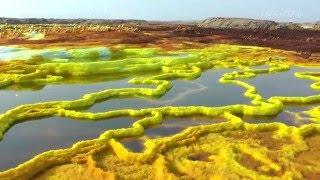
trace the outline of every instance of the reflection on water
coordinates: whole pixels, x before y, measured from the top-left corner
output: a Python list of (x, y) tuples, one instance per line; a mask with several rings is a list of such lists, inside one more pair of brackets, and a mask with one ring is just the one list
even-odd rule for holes
[(127, 148), (132, 152), (143, 152), (144, 148), (145, 148), (143, 142), (144, 144), (144, 142), (143, 138), (126, 138), (128, 139), (124, 139), (121, 141), (123, 145)]
[(128, 87), (127, 79), (123, 79), (125, 80), (107, 82), (90, 84), (81, 84), (59, 85), (50, 85), (46, 86), (42, 89), (37, 91), (21, 91), (3, 90), (0, 92), (0, 96), (2, 100), (2, 103), (0, 103), (0, 111), (3, 112), (7, 110), (15, 107), (19, 105), (26, 104), (58, 100), (70, 100), (79, 98), (85, 94), (95, 92), (101, 90), (118, 87)]
[(193, 116), (189, 117), (165, 117), (162, 125), (151, 127), (145, 130), (145, 136), (147, 136), (151, 138), (155, 138), (165, 136), (169, 136), (175, 134), (176, 134), (189, 127), (201, 125), (205, 125), (212, 124), (220, 123), (226, 121), (221, 118), (212, 118), (204, 116)]
[(5, 134), (3, 139), (0, 144), (0, 155), (1, 159), (0, 164), (0, 170), (2, 170), (14, 167), (26, 161), (40, 153), (52, 149), (56, 149), (69, 147), (74, 143), (81, 140), (92, 139), (98, 137), (103, 132), (107, 130), (126, 127), (130, 127), (133, 122), (133, 119), (127, 117), (123, 118), (116, 118), (103, 121), (91, 122), (53, 117), (44, 119), (29, 121), (15, 125)]
[(107, 89), (123, 88), (134, 87), (153, 87), (149, 85), (136, 85), (127, 83), (129, 80), (136, 76), (139, 77), (142, 75), (138, 74), (131, 74), (133, 75), (129, 78), (123, 75), (111, 76), (113, 75), (108, 75), (97, 77), (86, 78), (70, 79), (65, 80), (65, 84), (57, 84), (45, 85), (38, 87), (37, 85), (36, 87), (29, 84), (28, 85), (11, 86), (7, 88), (0, 91), (0, 96), (1, 100), (0, 107), (0, 113), (4, 112), (19, 105), (50, 101), (63, 100), (70, 100), (77, 99), (81, 97), (87, 93), (91, 93), (101, 91)]
[[(202, 125), (206, 125), (224, 122), (225, 121), (221, 118), (212, 118), (204, 116), (193, 116), (189, 117), (164, 117), (164, 122), (160, 125), (154, 126), (149, 128), (145, 130), (145, 137), (150, 138), (158, 138), (160, 137), (173, 135), (178, 133), (189, 127), (197, 126)], [(144, 147), (143, 142), (144, 142), (143, 138), (128, 138), (121, 141), (124, 145), (132, 151), (135, 152), (140, 152), (144, 150)]]
[(285, 124), (293, 126), (302, 126), (300, 125), (311, 123), (310, 117), (305, 114), (301, 112), (309, 110), (317, 106), (319, 106), (319, 104), (300, 105), (296, 104), (287, 104), (285, 107), (284, 111), (275, 116), (269, 116), (271, 117), (265, 116), (242, 116), (242, 117), (245, 122), (257, 124), (255, 123), (261, 123), (280, 122), (285, 123)]
[(247, 104), (251, 102), (245, 97), (243, 97), (244, 90), (241, 87), (228, 84), (223, 84), (219, 83), (219, 78), (225, 73), (233, 70), (210, 70), (203, 73), (201, 77), (197, 79), (192, 81), (188, 80), (174, 80), (173, 83), (174, 85), (172, 89), (163, 96), (158, 99), (142, 98), (137, 97), (135, 98), (110, 99), (110, 100), (104, 102), (98, 103), (91, 107), (88, 111), (97, 112), (122, 108), (130, 108), (137, 109), (149, 107), (169, 106), (190, 106), (194, 105), (213, 106), (217, 106), (235, 104)]
[(294, 75), (295, 72), (314, 71), (320, 71), (320, 68), (311, 68), (311, 69), (299, 67), (292, 67), (290, 71), (280, 72), (279, 72), (272, 74), (262, 74), (252, 79), (246, 80), (246, 82), (248, 82), (256, 87), (259, 93), (265, 98), (269, 98), (273, 96), (306, 96), (310, 95), (319, 94), (320, 93), (310, 88), (311, 82), (313, 81), (296, 78)]

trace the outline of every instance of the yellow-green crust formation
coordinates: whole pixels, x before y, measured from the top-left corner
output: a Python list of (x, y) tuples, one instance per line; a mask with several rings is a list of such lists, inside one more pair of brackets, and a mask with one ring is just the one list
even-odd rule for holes
[[(142, 72), (157, 72), (155, 76), (130, 79), (129, 83), (154, 85), (154, 88), (135, 88), (109, 89), (85, 95), (79, 99), (68, 101), (57, 101), (23, 105), (7, 111), (0, 115), (0, 138), (15, 123), (23, 122), (31, 118), (41, 118), (49, 116), (65, 117), (82, 120), (99, 121), (121, 116), (129, 116), (137, 118), (130, 128), (117, 129), (104, 132), (98, 138), (75, 143), (71, 148), (47, 151), (16, 167), (0, 173), (0, 179), (25, 179), (36, 178), (43, 179), (48, 178), (57, 179), (70, 178), (85, 179), (89, 177), (93, 179), (181, 179), (238, 179), (242, 178), (261, 179), (302, 179), (310, 175), (316, 175), (320, 173), (320, 159), (316, 154), (320, 150), (311, 143), (319, 140), (320, 125), (316, 123), (293, 127), (280, 123), (248, 124), (238, 116), (243, 115), (250, 115), (269, 116), (278, 114), (282, 111), (286, 103), (296, 103), (303, 104), (320, 102), (320, 95), (316, 95), (304, 97), (273, 97), (266, 99), (261, 96), (254, 86), (240, 80), (246, 78), (252, 78), (260, 74), (273, 73), (289, 70), (291, 65), (285, 56), (278, 56), (279, 51), (265, 48), (229, 45), (217, 45), (209, 48), (187, 50), (183, 52), (170, 52), (172, 56), (161, 57), (155, 56), (154, 49), (150, 49), (153, 53), (147, 53), (148, 49), (144, 49), (145, 58), (128, 57), (122, 60), (101, 62), (63, 63), (48, 63), (32, 64), (20, 69), (22, 73), (12, 73), (14, 68), (1, 73), (1, 86), (30, 82), (42, 84), (62, 82), (67, 76), (79, 76)], [(204, 70), (213, 68), (237, 68), (241, 70), (225, 74), (221, 77), (220, 82), (236, 85), (245, 89), (244, 95), (251, 100), (251, 104), (237, 104), (217, 107), (195, 106), (171, 106), (141, 109), (123, 109), (97, 113), (83, 112), (76, 109), (92, 106), (99, 101), (106, 101), (112, 98), (142, 96), (162, 96), (172, 87), (171, 79), (183, 78), (192, 79), (199, 77)], [(131, 152), (121, 144), (121, 139), (143, 136), (145, 128), (161, 124), (164, 116), (191, 116), (200, 115), (216, 118), (223, 118), (227, 121), (216, 124), (191, 127), (174, 136), (146, 140), (144, 152), (139, 153)], [(311, 88), (319, 90), (319, 73), (313, 72), (299, 72), (294, 75), (298, 78), (313, 80)], [(319, 117), (319, 107), (307, 112), (316, 121)], [(249, 67), (267, 64), (268, 69), (253, 69)], [(132, 49), (129, 51), (139, 51), (139, 49)]]

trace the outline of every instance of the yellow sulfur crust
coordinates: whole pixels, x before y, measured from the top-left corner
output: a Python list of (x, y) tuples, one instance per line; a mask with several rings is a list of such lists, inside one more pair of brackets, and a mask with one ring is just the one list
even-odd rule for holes
[[(158, 72), (153, 76), (130, 79), (129, 83), (154, 85), (154, 88), (134, 88), (108, 89), (94, 93), (86, 94), (79, 99), (68, 101), (57, 101), (23, 105), (7, 111), (0, 115), (0, 138), (13, 124), (24, 121), (30, 118), (40, 118), (50, 116), (68, 117), (73, 119), (99, 121), (121, 116), (129, 116), (138, 118), (131, 127), (106, 131), (95, 139), (75, 143), (71, 148), (47, 151), (16, 167), (0, 173), (0, 179), (102, 179), (239, 179), (243, 178), (258, 179), (303, 179), (309, 175), (320, 174), (320, 158), (316, 154), (320, 150), (312, 146), (312, 142), (320, 140), (320, 125), (316, 123), (293, 127), (280, 123), (272, 123), (250, 124), (243, 121), (238, 115), (251, 115), (268, 116), (280, 114), (286, 103), (296, 103), (303, 104), (320, 102), (320, 95), (316, 95), (304, 97), (280, 97), (276, 96), (266, 99), (262, 97), (254, 86), (240, 80), (252, 78), (260, 74), (275, 73), (289, 70), (291, 65), (285, 56), (278, 56), (279, 51), (265, 48), (229, 45), (216, 45), (202, 49), (193, 49), (183, 52), (175, 52), (175, 56), (159, 57), (154, 49), (144, 49), (143, 54), (147, 57), (141, 58), (126, 58), (122, 60), (101, 62), (63, 63), (47, 63), (31, 65), (28, 73), (1, 73), (1, 86), (30, 82), (44, 84), (61, 82), (67, 76), (80, 76), (123, 73), (146, 72)], [(168, 106), (155, 108), (137, 109), (122, 109), (97, 113), (83, 112), (76, 109), (92, 106), (99, 101), (106, 101), (112, 98), (142, 96), (162, 96), (173, 86), (171, 80), (179, 78), (194, 79), (200, 76), (203, 71), (216, 68), (237, 68), (241, 70), (224, 74), (219, 82), (236, 85), (245, 89), (244, 96), (251, 100), (251, 104), (237, 104), (217, 107), (195, 106)], [(142, 136), (148, 127), (161, 124), (165, 116), (192, 116), (201, 115), (216, 118), (225, 118), (226, 122), (215, 124), (190, 127), (179, 133), (172, 136), (146, 140), (144, 144), (145, 148), (143, 152), (139, 153), (132, 152), (122, 145), (121, 139)], [(299, 72), (294, 75), (298, 78), (314, 81), (310, 88), (319, 90), (319, 73), (311, 72)], [(320, 107), (307, 111), (315, 122), (319, 121)], [(251, 66), (268, 65), (267, 69), (252, 69)], [(122, 52), (131, 53), (140, 49), (128, 49)]]

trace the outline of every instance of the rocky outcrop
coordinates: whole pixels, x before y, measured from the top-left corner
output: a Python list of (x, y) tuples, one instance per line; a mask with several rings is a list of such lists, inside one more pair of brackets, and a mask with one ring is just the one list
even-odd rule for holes
[(262, 20), (246, 19), (242, 18), (209, 18), (211, 19), (207, 19), (200, 23), (199, 26), (203, 27), (219, 29), (274, 29), (278, 24), (275, 22), (274, 21)]
[(318, 30), (320, 30), (320, 22), (318, 22), (313, 25), (313, 29)]
[(207, 19), (197, 25), (201, 27), (220, 29), (232, 29), (253, 30), (267, 30), (286, 29), (292, 29), (296, 30), (303, 29), (303, 28), (300, 24), (296, 23), (279, 23), (274, 21), (266, 20), (247, 19), (243, 18), (209, 18), (211, 19)]
[(296, 30), (302, 30), (304, 29), (302, 25), (297, 23), (293, 23), (291, 22), (289, 23), (278, 23), (278, 25), (273, 29), (281, 29)]

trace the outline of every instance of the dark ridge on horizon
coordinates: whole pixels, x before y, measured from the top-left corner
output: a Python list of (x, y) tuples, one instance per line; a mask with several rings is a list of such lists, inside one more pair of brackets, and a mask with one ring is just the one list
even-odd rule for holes
[(142, 24), (146, 24), (149, 23), (145, 20), (127, 19), (85, 19), (81, 18), (73, 19), (65, 19), (45, 18), (14, 18), (0, 17), (0, 24), (121, 24), (128, 23), (136, 25)]

